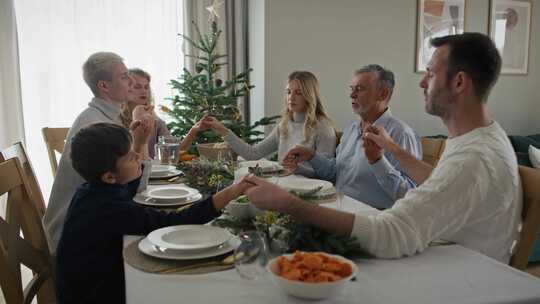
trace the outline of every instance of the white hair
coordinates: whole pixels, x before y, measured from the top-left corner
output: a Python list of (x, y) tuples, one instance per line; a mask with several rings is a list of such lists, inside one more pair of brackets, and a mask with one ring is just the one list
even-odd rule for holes
[(112, 70), (115, 65), (123, 62), (123, 58), (116, 54), (111, 52), (98, 52), (91, 55), (86, 61), (83, 65), (83, 76), (84, 80), (91, 90), (96, 97), (99, 97), (99, 91), (97, 85), (99, 80), (111, 81), (113, 76)]

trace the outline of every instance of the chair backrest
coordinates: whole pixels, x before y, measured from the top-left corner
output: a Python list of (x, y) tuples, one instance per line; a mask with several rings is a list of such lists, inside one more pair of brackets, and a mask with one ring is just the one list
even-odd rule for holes
[(24, 147), (21, 142), (17, 142), (11, 146), (4, 149), (0, 150), (0, 161), (9, 159), (14, 158), (18, 158), (24, 170), (25, 175), (30, 187), (29, 190), (33, 193), (36, 198), (35, 202), (38, 213), (42, 218), (45, 212), (45, 204), (44, 200), (39, 184), (37, 180), (30, 162), (25, 151)]
[[(8, 208), (5, 218), (0, 217), (0, 284), (7, 304), (31, 303), (32, 299), (37, 296), (38, 303), (54, 303), (55, 299), (54, 286), (55, 275), (53, 263), (49, 251), (41, 220), (35, 207), (35, 197), (29, 190), (29, 185), (21, 165), (18, 159), (11, 159), (0, 163), (0, 195), (6, 194)], [(23, 287), (21, 276), (21, 265), (28, 267), (34, 275), (27, 286)]]
[(519, 166), (519, 170), (523, 191), (522, 228), (521, 226), (520, 238), (510, 262), (511, 266), (518, 269), (523, 270), (527, 267), (529, 256), (540, 231), (540, 170), (523, 166)]
[(445, 146), (446, 139), (442, 138), (430, 138), (424, 137), (421, 139), (422, 151), (422, 161), (428, 163), (433, 166), (436, 166), (444, 150)]
[(57, 171), (58, 163), (56, 156), (56, 152), (63, 153), (66, 138), (70, 128), (50, 128), (46, 127), (42, 129), (42, 133), (45, 143), (46, 144), (53, 176), (54, 177)]

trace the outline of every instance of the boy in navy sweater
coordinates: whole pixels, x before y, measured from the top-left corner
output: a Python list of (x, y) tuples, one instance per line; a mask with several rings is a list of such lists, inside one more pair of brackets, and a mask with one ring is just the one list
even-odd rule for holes
[(123, 127), (107, 123), (97, 123), (81, 130), (73, 137), (71, 156), (74, 169), (87, 181), (76, 192), (69, 207), (57, 252), (57, 295), (60, 303), (125, 303), (124, 271), (122, 255), (124, 235), (144, 235), (156, 229), (167, 226), (183, 224), (204, 224), (220, 215), (220, 211), (231, 200), (242, 194), (246, 184), (242, 183), (232, 185), (209, 198), (180, 212), (167, 213), (139, 205), (132, 200), (136, 193), (141, 177), (141, 161), (139, 155), (131, 149), (132, 141), (130, 133)]

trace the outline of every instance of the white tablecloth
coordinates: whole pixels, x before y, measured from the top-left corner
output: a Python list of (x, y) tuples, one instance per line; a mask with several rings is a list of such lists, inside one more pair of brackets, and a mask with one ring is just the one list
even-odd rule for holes
[[(356, 281), (347, 283), (347, 288), (339, 297), (316, 302), (325, 303), (402, 304), (406, 303), (417, 304), (495, 303), (499, 304), (506, 303), (540, 303), (540, 280), (487, 257), (458, 245), (431, 247), (421, 254), (396, 260), (370, 259), (358, 259), (359, 273)], [(204, 303), (232, 303), (236, 304), (269, 303), (314, 303), (285, 295), (265, 277), (253, 281), (243, 280), (234, 270), (201, 275), (163, 275), (146, 273), (138, 270), (125, 263), (126, 297), (127, 304), (146, 303), (187, 303), (191, 304)], [(346, 197), (343, 203), (342, 209), (353, 212), (373, 213), (377, 210)], [(126, 246), (134, 237), (125, 237)]]

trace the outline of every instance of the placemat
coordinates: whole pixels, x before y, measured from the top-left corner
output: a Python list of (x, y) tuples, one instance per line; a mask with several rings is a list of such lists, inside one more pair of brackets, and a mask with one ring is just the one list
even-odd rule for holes
[(141, 237), (124, 248), (123, 253), (124, 261), (133, 267), (142, 271), (150, 273), (163, 274), (203, 274), (227, 270), (233, 268), (235, 264), (226, 264), (222, 261), (233, 253), (231, 252), (217, 256), (208, 258), (193, 260), (169, 260), (156, 258), (146, 255), (139, 250), (138, 243), (145, 237)]

